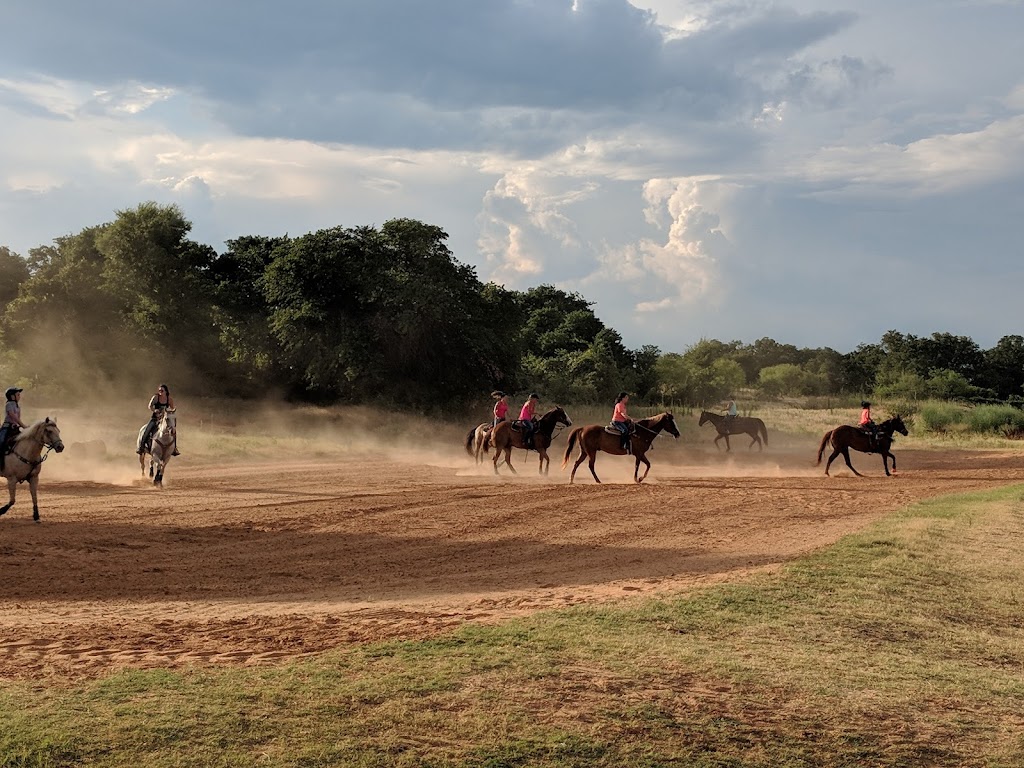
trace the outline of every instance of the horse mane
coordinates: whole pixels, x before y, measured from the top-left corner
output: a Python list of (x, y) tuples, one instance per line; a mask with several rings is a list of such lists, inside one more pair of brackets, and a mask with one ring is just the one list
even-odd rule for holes
[(47, 416), (42, 420), (36, 422), (27, 427), (20, 432), (13, 442), (17, 443), (23, 439), (31, 437), (37, 439), (40, 433), (45, 429), (47, 425), (56, 425), (55, 420), (51, 419)]
[(667, 418), (674, 418), (673, 414), (669, 411), (658, 414), (652, 417), (637, 420), (637, 423), (641, 424), (646, 427), (649, 427), (655, 424), (659, 423)]

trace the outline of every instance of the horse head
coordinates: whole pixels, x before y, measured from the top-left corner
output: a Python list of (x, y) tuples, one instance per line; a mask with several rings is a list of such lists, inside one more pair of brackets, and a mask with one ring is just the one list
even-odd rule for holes
[(158, 427), (158, 431), (174, 431), (176, 427), (176, 414), (175, 409), (167, 408), (168, 409), (163, 409)]
[(905, 425), (900, 415), (897, 415), (883, 423), (890, 427), (892, 431), (897, 432), (905, 436), (909, 434), (908, 429)]
[(680, 433), (674, 419), (672, 412), (666, 412), (660, 416), (662, 428), (677, 439), (680, 437)]
[(572, 427), (572, 422), (565, 410), (560, 406), (556, 406), (552, 413), (554, 416), (556, 423), (562, 424), (566, 427)]
[(48, 417), (43, 420), (31, 426), (22, 433), (19, 439), (32, 439), (37, 441), (43, 446), (51, 449), (59, 453), (64, 450), (64, 446), (57, 423)]
[(698, 426), (702, 426), (710, 420), (711, 415), (709, 412), (702, 410), (700, 417)]
[(653, 417), (639, 420), (637, 423), (650, 432), (657, 434), (664, 430), (678, 439), (680, 437), (680, 433), (671, 412), (665, 412)]

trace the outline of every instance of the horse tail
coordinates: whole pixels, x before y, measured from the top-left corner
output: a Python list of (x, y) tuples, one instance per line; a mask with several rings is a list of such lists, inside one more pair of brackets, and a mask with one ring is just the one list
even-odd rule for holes
[(489, 450), (491, 442), (491, 438), (494, 431), (495, 430), (491, 429), (485, 434), (484, 439), (482, 445), (482, 450), (485, 454), (489, 453)]
[(823, 453), (827, 444), (833, 433), (833, 430), (829, 430), (831, 431), (826, 432), (821, 441), (819, 446), (816, 465), (820, 465), (822, 458)]
[(582, 427), (576, 427), (570, 434), (565, 452), (563, 458), (562, 469), (566, 467), (576, 443), (578, 437), (582, 431)]
[(758, 420), (758, 426), (763, 438), (763, 442), (766, 446), (768, 443), (768, 435), (766, 426), (762, 420)]
[(470, 456), (474, 456), (473, 445), (476, 433), (476, 428), (472, 428), (469, 432), (466, 439), (465, 447), (467, 452)]

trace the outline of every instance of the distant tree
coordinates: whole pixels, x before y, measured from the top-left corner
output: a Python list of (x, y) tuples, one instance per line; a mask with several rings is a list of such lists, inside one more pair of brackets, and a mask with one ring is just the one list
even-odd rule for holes
[(2, 314), (10, 302), (17, 297), (20, 286), (28, 280), (30, 273), (27, 262), (7, 247), (0, 246), (0, 314)]
[(272, 387), (295, 395), (294, 382), (289, 381), (279, 342), (270, 330), (270, 310), (265, 291), (266, 271), (279, 249), (286, 249), (290, 242), (288, 237), (243, 236), (226, 242), (227, 250), (215, 259), (210, 270), (214, 293), (214, 321), (228, 364), (251, 395), (258, 395)]
[(661, 355), (660, 349), (653, 345), (644, 345), (634, 353), (633, 359), (634, 381), (633, 387), (638, 398), (642, 400), (650, 401), (658, 396), (658, 384), (657, 363)]
[(151, 349), (169, 352), (196, 371), (208, 383), (222, 380), (224, 371), (222, 350), (212, 319), (215, 286), (210, 271), (217, 255), (212, 248), (187, 239), (192, 226), (177, 206), (146, 202), (132, 209), (118, 211), (115, 220), (97, 233), (96, 246), (103, 257), (102, 275), (105, 290), (115, 298), (127, 329)]
[(828, 392), (828, 380), (824, 375), (807, 370), (801, 366), (787, 363), (766, 367), (760, 370), (758, 385), (763, 392), (770, 396), (795, 396), (825, 394)]
[(999, 398), (1019, 397), (1024, 395), (1024, 337), (1017, 335), (1009, 335), (1001, 338), (993, 348), (983, 353), (983, 361), (978, 378), (978, 384), (994, 391)]
[(866, 394), (874, 391), (882, 366), (885, 361), (885, 352), (881, 345), (871, 344), (862, 344), (857, 346), (855, 350), (843, 356), (841, 378), (843, 391)]

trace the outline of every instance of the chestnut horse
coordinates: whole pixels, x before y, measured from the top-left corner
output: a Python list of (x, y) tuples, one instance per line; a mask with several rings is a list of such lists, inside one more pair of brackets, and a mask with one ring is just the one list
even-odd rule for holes
[[(59, 453), (65, 449), (58, 427), (54, 421), (48, 417), (24, 429), (14, 440), (11, 451), (3, 459), (2, 475), (7, 479), (9, 494), (9, 503), (0, 507), (0, 515), (4, 514), (15, 504), (17, 484), (28, 480), (33, 509), (33, 521), (40, 521), (37, 498), (38, 480), (42, 464), (51, 449)], [(41, 451), (44, 447), (48, 449), (46, 455)]]
[(829, 476), (829, 468), (832, 462), (841, 453), (847, 465), (855, 475), (862, 476), (851, 464), (849, 452), (851, 448), (860, 452), (881, 454), (886, 475), (890, 476), (888, 458), (892, 458), (892, 471), (896, 472), (896, 458), (890, 451), (893, 440), (893, 433), (898, 432), (905, 436), (909, 434), (901, 416), (897, 415), (877, 425), (877, 439), (873, 444), (870, 437), (862, 428), (846, 425), (840, 426), (826, 433), (820, 443), (816, 465), (820, 465), (826, 445), (831, 442), (833, 451), (826, 464), (825, 474)]
[[(612, 434), (607, 431), (604, 425), (591, 425), (575, 429), (570, 435), (562, 466), (564, 468), (567, 464), (575, 444), (579, 441), (580, 453), (571, 473), (569, 484), (573, 483), (576, 470), (585, 459), (589, 458), (589, 468), (596, 482), (601, 483), (594, 469), (595, 462), (598, 452), (602, 451), (615, 455), (625, 455), (626, 451), (622, 446), (622, 436), (618, 433)], [(635, 421), (635, 430), (630, 437), (630, 447), (635, 460), (634, 480), (639, 484), (646, 478), (651, 466), (645, 455), (656, 436), (664, 430), (678, 439), (680, 435), (671, 412), (666, 412), (653, 417)], [(638, 478), (640, 462), (647, 466), (643, 476)]]
[(731, 450), (729, 442), (729, 435), (746, 434), (753, 439), (747, 450), (757, 443), (759, 450), (763, 450), (761, 435), (763, 435), (763, 444), (767, 446), (768, 440), (767, 430), (764, 423), (760, 418), (736, 416), (730, 419), (723, 415), (702, 410), (698, 426), (702, 426), (709, 421), (715, 426), (718, 434), (714, 441), (716, 448), (720, 448), (718, 441), (724, 437), (725, 439), (727, 452)]
[(553, 433), (556, 425), (560, 424), (567, 427), (572, 426), (572, 422), (563, 408), (556, 406), (541, 417), (533, 433), (533, 448), (526, 448), (523, 433), (512, 426), (518, 422), (508, 421), (500, 422), (485, 436), (482, 449), (486, 453), (492, 444), (496, 452), (493, 458), (494, 472), (498, 475), (498, 466), (501, 453), (505, 454), (504, 462), (514, 474), (516, 471), (510, 462), (512, 448), (535, 450), (540, 454), (539, 473), (547, 474), (550, 461), (547, 451), (553, 439)]

